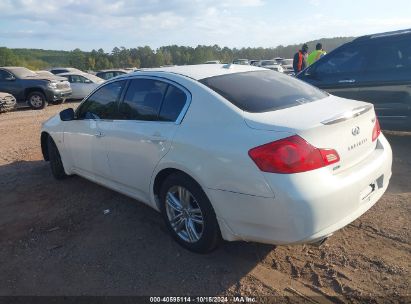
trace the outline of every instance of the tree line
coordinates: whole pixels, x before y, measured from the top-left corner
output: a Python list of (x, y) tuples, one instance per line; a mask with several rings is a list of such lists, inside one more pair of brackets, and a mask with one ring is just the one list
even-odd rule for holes
[[(146, 46), (133, 48), (115, 47), (110, 53), (106, 53), (103, 49), (93, 50), (90, 52), (83, 51), (77, 48), (71, 51), (63, 51), (36, 49), (12, 49), (5, 47), (0, 47), (0, 66), (24, 66), (33, 70), (39, 70), (59, 66), (66, 66), (75, 67), (82, 70), (97, 70), (113, 68), (144, 68), (157, 67), (167, 65), (177, 65), (196, 64), (203, 63), (210, 60), (219, 60), (223, 63), (232, 62), (233, 59), (243, 58), (260, 60), (263, 59), (271, 59), (277, 57), (292, 58), (295, 52), (302, 46), (298, 45), (278, 46), (274, 48), (235, 48), (221, 47), (217, 45), (212, 46), (200, 45), (196, 47), (171, 45), (169, 46), (163, 46), (156, 49)], [(310, 50), (314, 50), (317, 42), (322, 43), (324, 49), (328, 52), (345, 43), (353, 40), (353, 37), (338, 37), (334, 38), (325, 38), (308, 42)]]

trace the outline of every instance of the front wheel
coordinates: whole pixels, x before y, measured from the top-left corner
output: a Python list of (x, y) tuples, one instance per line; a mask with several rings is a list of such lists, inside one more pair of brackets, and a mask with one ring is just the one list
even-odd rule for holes
[(56, 179), (60, 180), (66, 178), (67, 176), (64, 170), (64, 167), (61, 158), (60, 154), (56, 145), (51, 136), (50, 137), (49, 135), (47, 144), (49, 160), (52, 173), (52, 174)]
[(41, 92), (35, 91), (36, 92), (32, 92), (27, 96), (27, 100), (30, 107), (37, 110), (42, 109), (44, 109), (47, 105), (47, 103), (45, 95)]
[(175, 173), (166, 178), (161, 188), (160, 197), (162, 205), (162, 214), (168, 229), (176, 241), (186, 249), (199, 253), (206, 253), (215, 249), (218, 245), (221, 239), (221, 235), (215, 213), (210, 202), (201, 187), (191, 178), (181, 173)]

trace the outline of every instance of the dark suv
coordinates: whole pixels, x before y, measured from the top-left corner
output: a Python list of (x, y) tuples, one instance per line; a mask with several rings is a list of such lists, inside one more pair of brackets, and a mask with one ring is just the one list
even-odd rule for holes
[(39, 75), (23, 67), (0, 67), (0, 91), (12, 94), (20, 104), (27, 104), (34, 109), (41, 109), (47, 106), (49, 102), (54, 104), (63, 102), (69, 95), (70, 97), (72, 91), (70, 85), (67, 80), (62, 80), (53, 76), (48, 77)]
[(319, 60), (298, 74), (297, 77), (334, 95), (342, 97), (366, 101), (374, 104), (376, 112), (379, 118), (382, 127), (386, 129), (410, 131), (411, 127), (411, 29), (364, 36), (341, 46)]

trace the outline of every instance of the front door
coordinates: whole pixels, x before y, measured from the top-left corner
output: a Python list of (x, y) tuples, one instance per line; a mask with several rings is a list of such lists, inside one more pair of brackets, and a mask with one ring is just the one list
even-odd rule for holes
[(302, 78), (306, 81), (334, 95), (345, 98), (352, 99), (358, 99), (358, 86), (364, 76), (364, 70), (367, 60), (368, 47), (360, 45), (353, 46), (349, 44), (323, 57), (313, 65), (307, 69)]
[(117, 81), (106, 85), (102, 87), (81, 104), (76, 112), (76, 119), (67, 123), (64, 130), (64, 142), (69, 154), (71, 164), (76, 171), (85, 176), (98, 179), (111, 179), (111, 172), (104, 140), (105, 134), (101, 132), (100, 124), (111, 124), (118, 114), (118, 101), (125, 83), (125, 81)]

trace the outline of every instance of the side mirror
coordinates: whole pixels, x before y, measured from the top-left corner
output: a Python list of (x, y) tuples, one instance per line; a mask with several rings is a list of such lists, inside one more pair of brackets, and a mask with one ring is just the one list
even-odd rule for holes
[(73, 108), (69, 108), (64, 110), (59, 113), (60, 119), (63, 121), (71, 121), (75, 119), (75, 114)]

